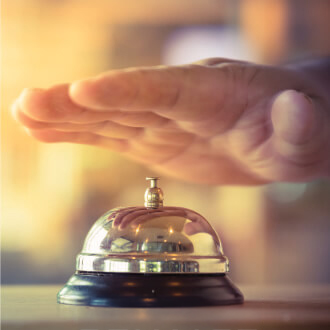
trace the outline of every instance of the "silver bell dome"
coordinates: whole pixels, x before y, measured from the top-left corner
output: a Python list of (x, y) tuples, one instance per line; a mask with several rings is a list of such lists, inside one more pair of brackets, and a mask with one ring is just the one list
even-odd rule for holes
[(220, 240), (214, 229), (203, 216), (191, 210), (180, 207), (163, 206), (163, 192), (157, 185), (158, 178), (147, 178), (152, 185), (145, 191), (145, 206), (135, 207), (121, 207), (112, 209), (101, 216), (92, 227), (87, 235), (81, 253), (77, 256), (76, 269), (79, 272), (127, 273), (215, 273), (227, 273), (229, 269), (228, 259), (224, 256)]

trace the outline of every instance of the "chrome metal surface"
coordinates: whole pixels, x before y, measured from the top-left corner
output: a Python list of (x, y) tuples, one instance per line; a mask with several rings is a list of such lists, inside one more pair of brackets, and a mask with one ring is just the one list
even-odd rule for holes
[(145, 179), (150, 181), (150, 186), (145, 192), (144, 198), (145, 200), (145, 204), (144, 202), (145, 207), (150, 208), (158, 208), (163, 206), (163, 202), (164, 198), (163, 192), (161, 188), (157, 187), (157, 180), (159, 180), (159, 177), (148, 177)]
[(163, 207), (163, 192), (157, 185), (158, 178), (147, 178), (150, 182), (150, 186), (145, 193), (145, 207), (118, 207), (107, 212), (98, 219), (87, 235), (81, 253), (77, 256), (75, 273), (57, 295), (57, 303), (79, 305), (109, 307), (169, 307), (214, 306), (243, 303), (244, 299), (241, 293), (230, 280), (226, 274), (229, 270), (228, 259), (224, 256), (220, 240), (215, 231), (205, 218), (194, 211), (180, 207)]
[(216, 233), (206, 219), (194, 211), (179, 207), (159, 207), (154, 209), (145, 207), (130, 207), (126, 208), (117, 208), (109, 211), (100, 217), (88, 233), (82, 251), (77, 257), (76, 271), (100, 272), (141, 273), (224, 273), (228, 272), (228, 260), (223, 254), (221, 243)]

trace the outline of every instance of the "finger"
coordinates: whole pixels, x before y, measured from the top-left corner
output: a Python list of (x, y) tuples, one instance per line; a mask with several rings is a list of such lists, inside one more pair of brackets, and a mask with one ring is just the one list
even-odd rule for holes
[[(151, 112), (136, 112), (130, 113), (122, 111), (118, 111), (115, 113), (113, 112), (109, 117), (112, 121), (126, 126), (135, 127), (151, 127), (155, 128), (167, 126), (170, 122), (170, 120)], [(94, 113), (98, 114), (98, 111), (94, 111)]]
[(274, 133), (271, 142), (275, 152), (281, 159), (290, 162), (292, 165), (287, 167), (287, 171), (290, 171), (290, 175), (294, 179), (308, 171), (313, 167), (322, 167), (326, 152), (324, 151), (329, 145), (329, 138), (326, 127), (328, 124), (324, 115), (316, 101), (303, 94), (293, 90), (288, 90), (281, 93), (276, 97), (272, 106), (271, 116)]
[(128, 127), (114, 123), (110, 121), (105, 121), (96, 123), (86, 124), (62, 123), (51, 123), (41, 122), (30, 118), (19, 110), (18, 104), (14, 104), (12, 107), (12, 112), (16, 120), (27, 128), (36, 130), (39, 129), (50, 129), (59, 131), (70, 132), (87, 132), (96, 133), (103, 136), (107, 137), (118, 138), (124, 138), (126, 139), (135, 137), (143, 132), (143, 128)]
[(129, 146), (127, 141), (122, 139), (107, 138), (93, 133), (79, 132), (62, 132), (54, 130), (47, 130), (49, 129), (41, 130), (35, 130), (27, 129), (27, 133), (42, 142), (50, 143), (63, 142), (67, 142), (80, 144), (84, 144), (102, 147), (112, 150), (112, 151), (123, 152), (127, 151)]
[[(111, 122), (106, 122), (88, 125), (84, 124), (58, 123), (45, 123), (34, 120), (30, 118), (23, 113), (17, 110), (17, 105), (12, 106), (16, 117), (28, 130), (30, 135), (43, 142), (68, 142), (95, 145), (123, 152), (130, 158), (146, 164), (157, 164), (173, 157), (180, 153), (186, 147), (183, 143), (185, 134), (182, 134), (182, 140), (172, 144), (167, 141), (163, 141), (162, 137), (154, 138), (158, 135), (154, 133), (149, 137), (143, 138), (144, 134), (142, 128), (125, 127)], [(118, 139), (130, 139), (130, 141), (125, 141), (125, 148), (114, 146), (112, 144), (118, 144), (117, 141), (108, 140), (107, 137)]]
[(68, 84), (55, 86), (48, 90), (36, 89), (25, 89), (20, 96), (16, 103), (16, 107), (19, 107), (21, 112), (23, 112), (31, 118), (45, 122), (59, 122), (84, 123), (88, 124), (101, 122), (107, 120), (111, 120), (122, 125), (136, 127), (159, 127), (167, 124), (169, 120), (156, 114), (149, 112), (128, 113), (115, 109), (111, 111), (104, 112), (100, 111), (91, 111), (88, 109), (74, 104), (68, 96)]
[(278, 137), (294, 145), (305, 144), (309, 142), (314, 136), (319, 127), (320, 121), (314, 105), (311, 99), (302, 93), (292, 90), (287, 90), (279, 94), (274, 101), (272, 108), (272, 120), (274, 127), (274, 131), (277, 136)]
[(59, 122), (68, 121), (74, 117), (80, 116), (87, 110), (78, 106), (71, 101), (67, 93), (67, 85), (59, 85), (48, 90), (36, 89), (25, 89), (21, 94), (18, 100), (19, 105), (21, 110), (29, 116), (37, 120), (49, 122), (47, 121)]
[(27, 128), (32, 129), (41, 129), (45, 128), (46, 123), (32, 119), (23, 113), (20, 109), (18, 102), (15, 102), (11, 107), (11, 113), (15, 120)]
[(68, 85), (66, 84), (55, 86), (47, 90), (39, 89), (25, 89), (21, 94), (16, 102), (19, 106), (21, 111), (30, 117), (39, 121), (52, 122), (65, 122), (72, 121), (82, 123), (87, 123), (103, 121), (107, 119), (112, 115), (108, 111), (107, 113), (101, 112), (97, 113), (88, 111), (88, 109), (78, 106), (72, 102), (68, 95)]
[(102, 110), (110, 110), (114, 108), (119, 108), (126, 111), (153, 111), (167, 118), (178, 120), (186, 120), (190, 121), (199, 120), (203, 120), (216, 112), (223, 101), (225, 93), (225, 76), (217, 69), (210, 67), (205, 67), (198, 65), (188, 65), (190, 66), (152, 68), (146, 69), (133, 69), (127, 70), (111, 71), (97, 77), (76, 82), (71, 85), (70, 90), (70, 95), (73, 101), (85, 107)]
[(320, 148), (325, 141), (324, 132), (325, 134), (323, 115), (315, 105), (311, 99), (302, 93), (292, 90), (288, 90), (279, 94), (274, 101), (271, 114), (274, 132), (274, 142), (278, 151), (284, 156), (293, 157), (305, 156), (320, 152)]

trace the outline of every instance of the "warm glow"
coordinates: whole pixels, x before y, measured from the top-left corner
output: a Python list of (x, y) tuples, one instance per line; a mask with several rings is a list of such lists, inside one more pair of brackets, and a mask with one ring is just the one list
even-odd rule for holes
[(225, 187), (218, 190), (218, 207), (217, 214), (220, 220), (219, 225), (223, 234), (229, 237), (236, 242), (249, 237), (262, 228), (262, 224), (264, 220), (264, 192), (262, 187)]
[[(150, 1), (112, 0), (15, 1), (5, 0), (1, 4), (2, 15), (1, 62), (2, 79), (1, 90), (1, 174), (2, 280), (6, 283), (57, 283), (65, 281), (72, 271), (76, 254), (81, 250), (85, 236), (96, 219), (109, 209), (120, 206), (143, 205), (143, 195), (146, 185), (144, 178), (151, 175), (160, 175), (116, 153), (91, 147), (66, 144), (42, 144), (29, 137), (10, 115), (10, 105), (25, 87), (44, 88), (98, 74), (107, 70), (126, 67), (184, 63), (205, 57), (218, 56), (271, 63), (275, 61), (284, 63), (301, 51), (320, 54), (330, 52), (328, 2), (324, 0), (322, 6), (313, 5), (320, 2), (273, 0), (219, 1), (189, 0)], [(263, 280), (282, 280), (282, 275), (269, 274), (270, 256), (278, 263), (286, 261), (285, 274), (299, 274), (299, 280), (320, 280), (327, 248), (321, 248), (319, 238), (322, 233), (326, 239), (329, 202), (319, 196), (329, 193), (326, 184), (281, 184), (267, 188), (261, 187), (213, 187), (187, 183), (163, 175), (161, 181), (166, 206), (181, 206), (198, 211), (215, 227), (224, 243), (224, 252), (229, 251), (234, 261), (233, 276), (248, 282)], [(200, 244), (195, 250), (202, 255), (212, 243), (206, 233), (197, 233)], [(177, 235), (184, 220), (178, 217), (166, 233)], [(114, 271), (125, 271), (126, 265), (118, 261), (109, 266)], [(287, 253), (287, 248), (296, 250), (294, 263)], [(288, 44), (288, 37), (298, 35), (296, 42)], [(138, 225), (132, 236), (142, 234)], [(141, 263), (141, 270), (147, 270), (147, 263)], [(296, 233), (295, 245), (291, 239), (292, 233)], [(305, 270), (306, 260), (312, 263)], [(294, 30), (290, 25), (299, 22)]]

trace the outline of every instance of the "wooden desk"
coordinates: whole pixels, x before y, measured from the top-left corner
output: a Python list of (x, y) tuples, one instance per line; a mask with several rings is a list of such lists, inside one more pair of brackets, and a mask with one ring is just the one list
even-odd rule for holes
[(230, 330), (247, 329), (265, 330), (272, 329), (306, 329), (310, 330), (321, 329), (330, 329), (330, 286), (251, 287), (245, 286), (239, 286), (246, 298), (246, 302), (242, 305), (215, 307), (191, 308), (107, 308), (61, 305), (56, 303), (56, 295), (61, 286), (3, 286), (2, 291), (2, 329), (51, 330), (69, 329), (82, 330), (125, 330), (156, 330), (175, 330), (215, 330), (226, 329)]

